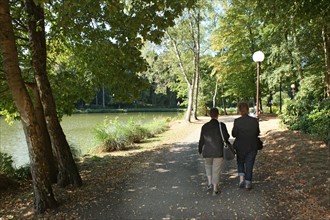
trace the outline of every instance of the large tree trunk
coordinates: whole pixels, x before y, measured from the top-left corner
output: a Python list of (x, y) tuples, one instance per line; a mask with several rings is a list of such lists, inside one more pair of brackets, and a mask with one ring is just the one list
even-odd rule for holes
[(35, 77), (44, 111), (48, 130), (56, 155), (58, 162), (59, 169), (58, 180), (58, 184), (63, 187), (72, 184), (75, 186), (82, 186), (82, 181), (71, 152), (70, 148), (58, 119), (56, 111), (56, 107), (47, 75), (46, 64), (47, 57), (46, 50), (46, 45), (44, 21), (44, 11), (41, 5), (36, 6), (33, 0), (26, 0), (26, 8), (29, 20), (28, 23), (32, 55), (32, 62), (34, 69)]
[(3, 66), (7, 81), (16, 106), (21, 118), (22, 123), (28, 146), (33, 183), (34, 195), (34, 207), (37, 213), (43, 213), (46, 209), (57, 207), (57, 203), (54, 197), (50, 181), (47, 175), (48, 169), (45, 160), (44, 148), (43, 147), (39, 137), (42, 135), (33, 106), (32, 102), (24, 83), (19, 66), (17, 47), (16, 46), (12, 23), (9, 10), (9, 4), (8, 0), (0, 0), (0, 22), (1, 26), (0, 31), (0, 47), (3, 59)]
[(48, 174), (50, 182), (52, 183), (56, 183), (57, 181), (57, 175), (58, 171), (57, 167), (57, 163), (55, 162), (52, 148), (51, 141), (47, 128), (45, 117), (42, 104), (40, 98), (38, 90), (36, 84), (34, 84), (29, 87), (33, 90), (34, 107), (36, 114), (37, 120), (40, 127), (42, 133), (40, 137), (44, 147), (45, 153), (45, 161), (47, 164), (49, 172)]

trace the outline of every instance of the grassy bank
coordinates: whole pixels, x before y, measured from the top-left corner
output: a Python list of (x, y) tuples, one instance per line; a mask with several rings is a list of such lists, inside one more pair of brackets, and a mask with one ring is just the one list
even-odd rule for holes
[(120, 113), (139, 112), (183, 112), (186, 110), (183, 108), (135, 108), (117, 109), (95, 109), (89, 108), (87, 109), (78, 109), (73, 113)]
[(96, 127), (95, 130), (96, 137), (102, 144), (96, 148), (92, 153), (108, 152), (120, 150), (125, 150), (133, 147), (133, 144), (140, 143), (144, 140), (152, 137), (165, 131), (169, 128), (168, 123), (174, 119), (168, 118), (156, 118), (152, 121), (147, 123), (142, 119), (140, 120), (131, 118), (130, 120), (123, 122), (116, 119), (114, 120), (105, 119), (103, 124)]

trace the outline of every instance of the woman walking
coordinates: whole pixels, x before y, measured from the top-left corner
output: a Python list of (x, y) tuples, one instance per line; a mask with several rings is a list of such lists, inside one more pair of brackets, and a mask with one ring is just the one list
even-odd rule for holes
[(203, 125), (201, 131), (199, 142), (199, 154), (202, 154), (203, 158), (205, 158), (205, 166), (206, 174), (208, 182), (208, 190), (213, 189), (213, 195), (217, 195), (220, 192), (219, 187), (220, 175), (221, 169), (223, 162), (223, 143), (222, 138), (220, 132), (220, 125), (223, 133), (224, 140), (228, 142), (229, 136), (226, 126), (224, 123), (218, 121), (219, 112), (217, 108), (212, 108), (210, 111), (211, 120)]
[(238, 104), (238, 109), (240, 113), (241, 117), (235, 119), (232, 132), (232, 136), (236, 138), (234, 142), (234, 147), (237, 153), (237, 165), (238, 175), (240, 179), (239, 188), (245, 188), (249, 190), (252, 189), (252, 184), (253, 168), (258, 149), (257, 143), (259, 134), (260, 134), (259, 123), (257, 119), (248, 115), (249, 111), (248, 104), (244, 102)]

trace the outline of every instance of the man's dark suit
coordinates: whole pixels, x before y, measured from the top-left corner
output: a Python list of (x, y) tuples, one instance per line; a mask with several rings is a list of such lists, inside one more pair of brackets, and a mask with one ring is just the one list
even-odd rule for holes
[(256, 118), (246, 115), (241, 117), (234, 120), (234, 124), (232, 132), (232, 136), (236, 138), (234, 142), (234, 146), (238, 151), (243, 153), (247, 152), (256, 151), (258, 150), (257, 145), (257, 139), (260, 133), (259, 124)]
[(258, 119), (254, 118), (247, 115), (244, 115), (234, 120), (234, 124), (232, 132), (233, 137), (236, 137), (234, 144), (234, 148), (236, 148), (237, 156), (237, 167), (239, 176), (245, 176), (246, 189), (251, 189), (252, 178), (253, 174), (253, 168), (258, 149), (257, 144), (257, 139), (260, 132)]

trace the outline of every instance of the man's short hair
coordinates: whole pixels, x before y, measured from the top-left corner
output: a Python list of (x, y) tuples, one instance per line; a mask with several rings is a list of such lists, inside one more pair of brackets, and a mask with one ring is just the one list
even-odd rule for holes
[(216, 108), (211, 108), (210, 111), (210, 117), (213, 118), (214, 118), (218, 117), (219, 113), (219, 110)]
[(242, 102), (238, 104), (238, 109), (241, 115), (247, 115), (249, 112), (249, 108), (247, 103), (246, 102)]

